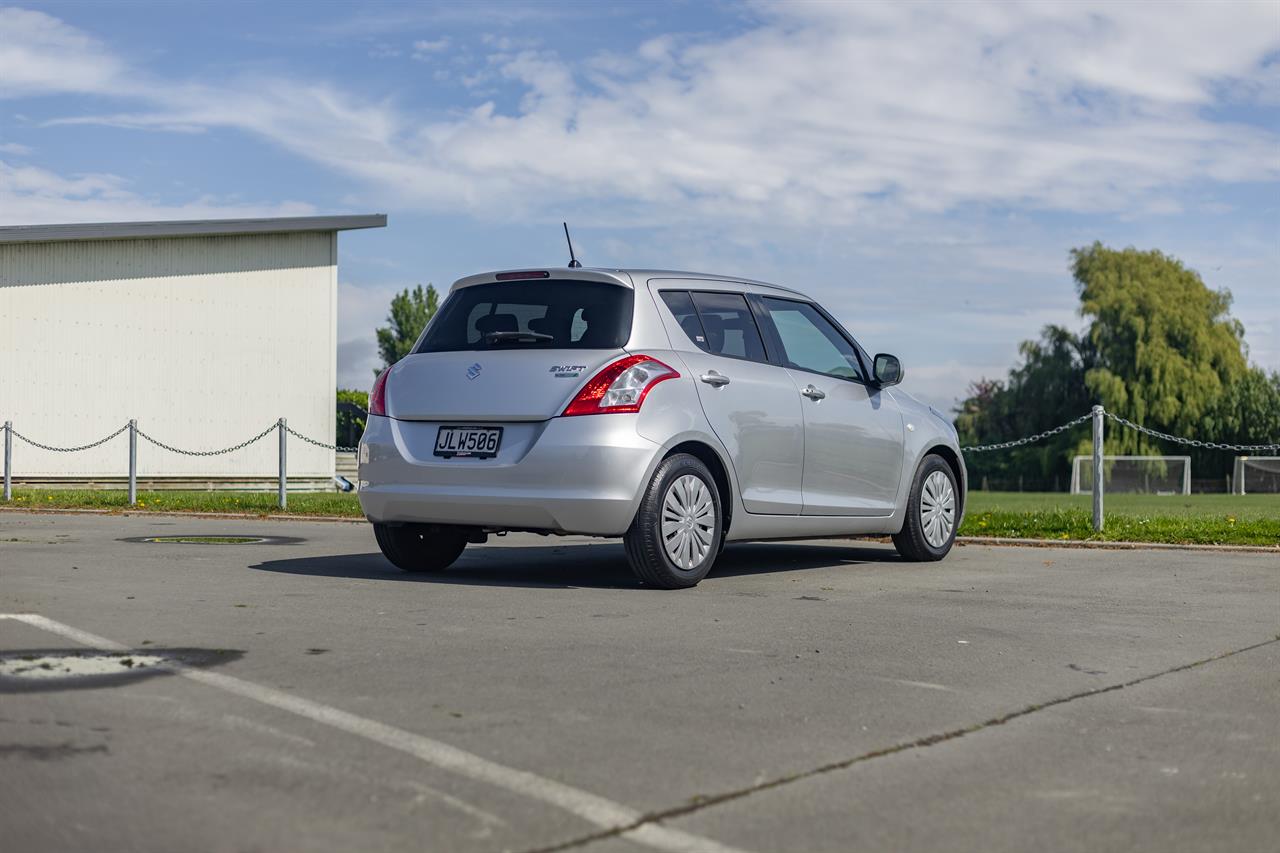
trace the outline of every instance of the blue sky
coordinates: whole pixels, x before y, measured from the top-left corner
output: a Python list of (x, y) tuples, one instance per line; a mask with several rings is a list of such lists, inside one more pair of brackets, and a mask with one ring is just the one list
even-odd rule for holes
[(655, 266), (748, 275), (798, 287), (824, 302), (870, 349), (897, 352), (909, 370), (906, 388), (948, 407), (974, 378), (1004, 375), (1020, 343), (1051, 321), (1079, 327), (1067, 250), (1093, 242), (1162, 249), (1199, 270), (1211, 286), (1232, 290), (1254, 362), (1280, 370), (1280, 3), (940, 3), (512, 2), (430, 4), (53, 2), (0, 7), (0, 220), (2, 224), (387, 211), (390, 228), (340, 237), (340, 383), (365, 388), (377, 363), (373, 335), (394, 292), (419, 282), (441, 286), (478, 270), (565, 262), (559, 221), (570, 220), (579, 254), (590, 265)]

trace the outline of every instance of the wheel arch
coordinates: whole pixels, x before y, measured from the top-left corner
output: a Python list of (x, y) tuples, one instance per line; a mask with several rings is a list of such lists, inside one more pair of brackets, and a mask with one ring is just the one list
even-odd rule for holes
[(942, 444), (937, 444), (928, 448), (921, 456), (917, 469), (929, 455), (937, 455), (945, 461), (952, 471), (958, 485), (959, 511), (957, 517), (957, 529), (963, 520), (967, 504), (967, 473), (964, 465), (958, 453), (948, 445)]
[(680, 453), (685, 453), (693, 456), (703, 463), (711, 473), (720, 496), (721, 510), (723, 514), (723, 528), (726, 537), (732, 523), (734, 499), (731, 482), (726, 465), (714, 448), (704, 442), (696, 440), (687, 440), (670, 448), (663, 456), (663, 460)]

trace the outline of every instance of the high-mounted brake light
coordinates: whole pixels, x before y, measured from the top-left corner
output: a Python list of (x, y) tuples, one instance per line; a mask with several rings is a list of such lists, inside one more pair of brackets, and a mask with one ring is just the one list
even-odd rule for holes
[(573, 399), (562, 414), (568, 416), (614, 413), (633, 413), (638, 412), (646, 396), (655, 385), (665, 380), (679, 378), (680, 374), (669, 366), (647, 355), (631, 355), (611, 363), (594, 376)]
[(510, 272), (499, 273), (495, 275), (496, 280), (503, 281), (539, 278), (543, 279), (551, 277), (549, 271), (516, 271)]
[(380, 415), (385, 416), (386, 412), (385, 391), (388, 378), (391, 369), (388, 367), (379, 374), (376, 379), (369, 398), (369, 407), (368, 411), (370, 415)]

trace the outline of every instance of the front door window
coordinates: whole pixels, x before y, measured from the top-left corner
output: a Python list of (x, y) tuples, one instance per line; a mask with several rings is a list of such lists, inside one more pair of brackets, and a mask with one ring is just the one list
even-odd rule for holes
[(858, 356), (854, 348), (837, 329), (809, 303), (765, 297), (764, 301), (784, 350), (782, 356), (786, 365), (793, 368), (845, 379), (863, 380)]

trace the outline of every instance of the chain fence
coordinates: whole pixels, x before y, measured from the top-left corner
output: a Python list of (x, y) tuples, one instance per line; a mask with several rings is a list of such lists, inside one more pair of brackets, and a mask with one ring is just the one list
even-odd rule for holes
[(359, 446), (344, 446), (325, 443), (314, 439), (297, 432), (286, 425), (285, 428), (289, 434), (303, 441), (321, 448), (332, 450), (339, 452), (355, 452)]
[(1008, 449), (1035, 443), (1065, 431), (1092, 418), (1092, 412), (1076, 418), (1061, 425), (1037, 434), (1023, 438), (1004, 442), (986, 445), (967, 446), (960, 448), (964, 452), (987, 452)]
[(1107, 418), (1123, 426), (1159, 439), (1191, 447), (1252, 453), (1271, 451), (1280, 451), (1280, 443), (1266, 444), (1243, 445), (1220, 443), (1179, 437), (1143, 426), (1125, 418), (1110, 412), (1103, 412)]
[[(275, 422), (248, 439), (227, 447), (208, 450), (184, 449), (160, 440), (138, 428), (136, 420), (131, 420), (110, 434), (96, 441), (83, 445), (64, 447), (39, 442), (15, 430), (10, 420), (3, 423), (4, 436), (3, 501), (12, 500), (12, 445), (15, 438), (35, 448), (56, 453), (70, 453), (86, 451), (103, 445), (121, 435), (129, 433), (128, 485), (129, 505), (135, 504), (137, 499), (137, 439), (141, 439), (161, 449), (180, 455), (194, 457), (212, 457), (226, 455), (249, 447), (275, 432), (279, 435), (278, 491), (280, 509), (287, 507), (287, 435), (317, 447), (338, 452), (355, 452), (358, 448), (320, 441), (289, 427), (284, 417)], [(342, 490), (349, 491), (355, 487), (343, 477), (335, 475), (334, 479)]]
[[(1123, 417), (1104, 410), (1103, 415), (1108, 419), (1132, 430), (1163, 440), (1191, 447), (1252, 453), (1271, 451), (1280, 452), (1280, 443), (1243, 445), (1213, 442), (1176, 436), (1141, 425)], [(1023, 438), (993, 444), (965, 446), (960, 449), (964, 452), (987, 452), (1008, 449), (1035, 443), (1065, 431), (1092, 418), (1094, 413), (1090, 412), (1073, 419), (1061, 425), (1037, 434)]]
[(261, 432), (251, 438), (226, 448), (215, 450), (184, 450), (160, 441), (139, 429), (136, 430), (138, 436), (152, 444), (165, 450), (181, 455), (200, 457), (210, 457), (228, 454), (252, 445), (279, 428), (279, 423), (271, 425)]
[(85, 451), (102, 445), (120, 435), (131, 427), (127, 422), (124, 426), (107, 436), (89, 444), (71, 447), (58, 447), (41, 443), (27, 437), (7, 426), (6, 429), (16, 438), (30, 445), (46, 451), (66, 453)]
[[(41, 443), (16, 431), (10, 422), (4, 422), (4, 500), (11, 500), (12, 467), (11, 462), (13, 437), (41, 450), (63, 453), (86, 451), (102, 445), (125, 433), (129, 432), (129, 492), (131, 505), (136, 499), (136, 439), (140, 438), (159, 448), (176, 454), (197, 457), (209, 457), (225, 455), (244, 449), (267, 437), (274, 431), (279, 434), (279, 502), (282, 509), (286, 506), (287, 435), (314, 446), (338, 452), (355, 452), (358, 446), (346, 446), (320, 441), (289, 427), (284, 417), (250, 438), (225, 448), (209, 450), (184, 449), (159, 440), (138, 428), (133, 420), (99, 440), (79, 446), (63, 447)], [(1010, 449), (1037, 443), (1088, 421), (1093, 421), (1094, 506), (1095, 528), (1101, 530), (1102, 484), (1102, 432), (1104, 419), (1158, 439), (1190, 447), (1246, 453), (1273, 452), (1280, 454), (1280, 442), (1263, 444), (1232, 444), (1185, 438), (1150, 428), (1096, 406), (1091, 411), (1058, 426), (1030, 436), (992, 444), (963, 446), (961, 450), (966, 453), (984, 453)]]

